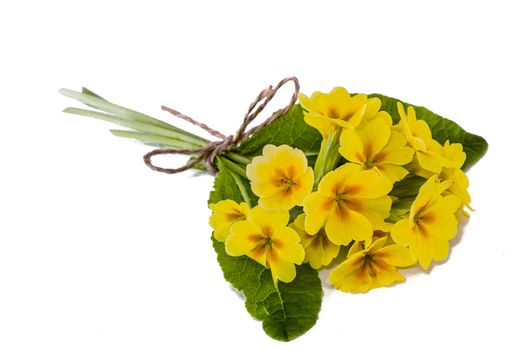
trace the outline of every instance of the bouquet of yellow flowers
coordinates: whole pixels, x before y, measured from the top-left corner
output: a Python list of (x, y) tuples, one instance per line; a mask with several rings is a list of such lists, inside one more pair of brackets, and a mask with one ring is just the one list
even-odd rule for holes
[[(201, 127), (220, 140), (212, 142), (144, 114), (111, 103), (87, 89), (80, 92), (64, 89), (60, 93), (76, 99), (97, 110), (67, 108), (65, 112), (101, 119), (123, 126), (129, 130), (112, 130), (113, 134), (160, 146), (143, 157), (146, 164), (154, 170), (172, 174), (194, 168), (216, 175), (208, 206), (212, 211), (209, 222), (213, 230), (212, 242), (226, 280), (244, 295), (246, 308), (253, 317), (262, 321), (265, 332), (274, 339), (288, 341), (302, 335), (315, 324), (321, 306), (322, 290), (318, 270), (331, 269), (327, 282), (343, 292), (359, 293), (405, 281), (402, 268), (417, 266), (427, 270), (433, 262), (445, 260), (449, 253), (449, 241), (456, 236), (460, 219), (467, 218), (471, 200), (468, 191), (468, 179), (464, 172), (484, 155), (488, 146), (482, 137), (468, 133), (457, 124), (426, 109), (378, 94), (353, 94), (338, 86), (328, 93), (314, 92), (310, 97), (299, 93), (298, 80), (292, 77), (262, 91), (250, 107), (236, 135), (227, 136), (175, 110), (162, 106), (165, 111)], [(290, 104), (256, 127), (247, 128), (280, 88), (289, 81), (296, 85)], [(186, 154), (192, 156), (186, 165), (175, 169), (160, 168), (152, 163), (152, 157), (162, 154)]]

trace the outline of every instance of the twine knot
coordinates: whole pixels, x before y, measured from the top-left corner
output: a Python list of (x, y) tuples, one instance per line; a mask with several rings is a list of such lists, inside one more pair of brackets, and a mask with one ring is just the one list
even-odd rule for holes
[[(214, 164), (215, 158), (220, 155), (235, 149), (252, 135), (264, 127), (288, 112), (297, 100), (300, 86), (297, 77), (289, 77), (280, 81), (275, 87), (270, 86), (260, 92), (254, 101), (250, 105), (241, 125), (235, 135), (226, 136), (220, 132), (202, 123), (169, 107), (163, 106), (161, 108), (175, 116), (201, 128), (221, 140), (211, 142), (200, 148), (159, 148), (145, 154), (143, 158), (146, 165), (153, 170), (169, 174), (173, 174), (182, 172), (192, 168), (202, 162), (210, 172), (215, 173), (217, 170)], [(262, 111), (275, 95), (279, 89), (289, 81), (294, 83), (295, 89), (288, 105), (283, 109), (276, 112), (262, 123), (250, 129), (246, 130), (250, 124)], [(181, 167), (175, 168), (164, 168), (156, 166), (152, 164), (152, 157), (163, 154), (174, 154), (193, 155), (194, 158)]]

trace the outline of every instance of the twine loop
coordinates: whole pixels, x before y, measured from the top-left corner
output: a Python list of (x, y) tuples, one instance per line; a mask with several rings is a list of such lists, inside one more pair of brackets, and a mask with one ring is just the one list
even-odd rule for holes
[[(233, 150), (259, 130), (287, 113), (296, 102), (299, 92), (300, 85), (297, 77), (289, 77), (280, 81), (275, 87), (270, 86), (260, 92), (256, 99), (251, 103), (237, 132), (233, 135), (227, 136), (203, 123), (198, 122), (192, 118), (166, 106), (161, 106), (162, 110), (166, 111), (177, 117), (201, 128), (221, 140), (211, 142), (200, 148), (159, 148), (145, 154), (143, 158), (146, 165), (153, 170), (169, 174), (173, 174), (182, 172), (192, 168), (198, 164), (203, 163), (210, 172), (215, 173), (217, 170), (214, 164), (214, 160), (219, 155)], [(289, 81), (293, 81), (295, 90), (288, 105), (283, 109), (276, 112), (262, 123), (247, 130), (248, 127), (264, 109), (275, 95), (279, 89)], [(165, 154), (172, 154), (193, 155), (194, 159), (191, 160), (184, 165), (177, 168), (166, 168), (155, 166), (152, 162), (152, 157)]]

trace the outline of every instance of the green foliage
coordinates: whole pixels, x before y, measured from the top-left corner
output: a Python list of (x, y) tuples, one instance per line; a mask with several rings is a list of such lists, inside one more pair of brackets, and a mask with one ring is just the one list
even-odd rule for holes
[(268, 144), (279, 145), (286, 144), (300, 149), (307, 154), (318, 154), (322, 137), (319, 132), (305, 123), (302, 107), (297, 103), (290, 111), (269, 125), (260, 130), (246, 141), (239, 147), (238, 152), (243, 155), (250, 156), (260, 155), (264, 146)]
[[(317, 272), (308, 265), (297, 266), (297, 275), (294, 281), (290, 283), (279, 282), (277, 289), (274, 285), (270, 270), (246, 256), (236, 257), (229, 256), (225, 251), (224, 243), (219, 242), (212, 238), (218, 261), (224, 274), (225, 279), (244, 295), (246, 299), (245, 304), (247, 310), (254, 318), (263, 321), (263, 329), (272, 338), (282, 341), (290, 341), (305, 333), (315, 324), (320, 310), (322, 295), (321, 283)], [(221, 167), (215, 179), (214, 190), (210, 194), (209, 203), (215, 203), (221, 200), (230, 199), (239, 202), (243, 201), (243, 197), (240, 192), (235, 179), (227, 169)], [(248, 190), (253, 205), (257, 202), (256, 196)], [(246, 180), (240, 179), (246, 184), (249, 189), (249, 185)]]
[(214, 248), (218, 256), (218, 261), (224, 274), (225, 279), (244, 295), (246, 299), (245, 304), (247, 310), (255, 318), (263, 321), (263, 329), (272, 338), (282, 341), (290, 341), (305, 333), (315, 324), (321, 307), (322, 293), (321, 283), (317, 271), (313, 269), (307, 264), (297, 267), (297, 276), (292, 283), (279, 282), (278, 288), (274, 287), (270, 270), (264, 267), (248, 257), (233, 257), (226, 254), (224, 244), (212, 238)]
[[(412, 105), (416, 113), (417, 119), (421, 119), (426, 121), (430, 127), (433, 138), (441, 144), (448, 140), (452, 143), (461, 143), (466, 154), (466, 160), (462, 168), (465, 170), (475, 164), (486, 152), (488, 148), (487, 141), (480, 136), (473, 134), (467, 132), (455, 122), (440, 116), (432, 112), (424, 107)], [(400, 118), (397, 109), (397, 101), (402, 102), (405, 108), (411, 105), (393, 98), (378, 94), (373, 94), (368, 97), (376, 97), (380, 98), (382, 103), (381, 110), (387, 111), (392, 116), (394, 123), (398, 122)]]

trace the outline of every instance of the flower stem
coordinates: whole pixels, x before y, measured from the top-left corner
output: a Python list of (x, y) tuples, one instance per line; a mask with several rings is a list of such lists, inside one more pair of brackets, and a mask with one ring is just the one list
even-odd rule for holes
[(226, 154), (226, 156), (227, 158), (233, 161), (241, 164), (245, 166), (251, 163), (251, 159), (241, 155), (233, 152), (230, 152)]
[(241, 174), (238, 173), (240, 166), (223, 157), (217, 157), (217, 161), (220, 168), (226, 171), (231, 175), (240, 191), (242, 197), (244, 202), (251, 207), (251, 200), (249, 195), (248, 190), (244, 182), (239, 175), (243, 175), (245, 177), (245, 173)]
[(339, 140), (342, 128), (338, 127), (331, 130), (331, 131), (323, 141), (322, 141), (320, 150), (314, 168), (314, 187), (316, 188), (320, 181), (327, 173), (335, 168), (340, 158), (339, 150)]
[(232, 172), (243, 177), (244, 179), (248, 179), (246, 175), (246, 168), (236, 163), (225, 157), (217, 157), (222, 163), (222, 165)]

